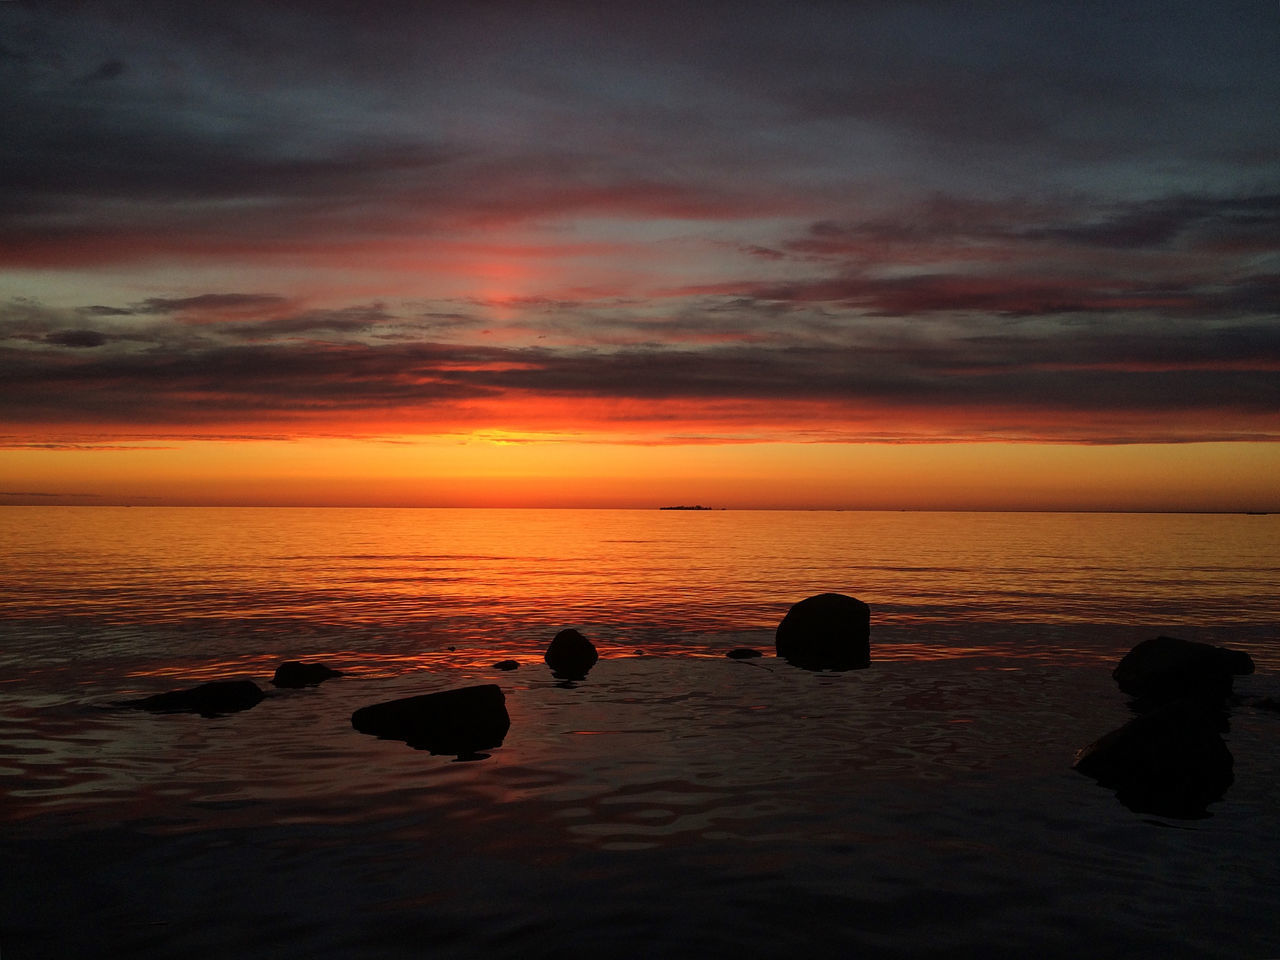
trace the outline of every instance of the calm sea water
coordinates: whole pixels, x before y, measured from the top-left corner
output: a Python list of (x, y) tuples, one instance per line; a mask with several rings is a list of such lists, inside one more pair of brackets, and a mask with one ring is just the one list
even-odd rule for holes
[(1263, 657), (1271, 656), (1280, 612), (1280, 516), (676, 511), (35, 508), (0, 509), (0, 606), (9, 625), (3, 663), (23, 667), (67, 657), (209, 660), (230, 665), (288, 653), (410, 658), (458, 647), (471, 651), (540, 653), (550, 632), (575, 625), (606, 645), (713, 654), (742, 641), (767, 643), (787, 606), (806, 595), (831, 590), (854, 594), (873, 606), (878, 658), (907, 659), (965, 653), (976, 644), (1016, 657), (1111, 657), (1117, 644), (1157, 629), (1248, 644)]
[[(1280, 716), (1255, 704), (1280, 692), (1280, 518), (1274, 516), (783, 512), (33, 508), (0, 509), (0, 957), (370, 957), (783, 956), (945, 957), (972, 956), (1279, 957)], [(1260, 670), (1240, 682), (1229, 735), (1237, 781), (1204, 821), (1163, 821), (1133, 813), (1069, 767), (1072, 753), (1130, 716), (1109, 667), (1134, 642), (1162, 632), (1248, 649)], [(479, 682), (502, 684), (513, 724), (505, 743), (480, 762), (460, 763), (354, 733), (350, 712), (372, 702)], [(727, 661), (724, 651), (747, 644), (771, 654), (773, 628), (793, 601), (827, 590), (857, 595), (873, 607), (871, 670), (814, 675), (772, 659)], [(251, 677), (271, 693), (257, 708), (227, 717), (156, 716), (118, 707), (119, 700), (233, 675)], [(540, 663), (548, 638), (570, 625), (594, 638), (604, 658), (583, 683), (562, 685)], [(266, 681), (283, 659), (321, 659), (349, 674), (312, 690), (274, 692)], [(522, 662), (514, 674), (492, 670), (504, 658)]]

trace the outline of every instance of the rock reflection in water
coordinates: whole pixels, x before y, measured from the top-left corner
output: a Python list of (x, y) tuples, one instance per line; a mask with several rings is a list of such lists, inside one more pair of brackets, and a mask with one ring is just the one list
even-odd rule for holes
[(1134, 698), (1130, 704), (1140, 715), (1077, 752), (1073, 768), (1116, 791), (1117, 800), (1134, 812), (1189, 819), (1207, 817), (1209, 805), (1222, 799), (1234, 780), (1234, 758), (1220, 735), (1228, 730), (1227, 701), (1233, 690), (1233, 677), (1253, 673), (1254, 663), (1246, 652), (1163, 636), (1141, 642), (1123, 657), (1111, 674), (1121, 690)]

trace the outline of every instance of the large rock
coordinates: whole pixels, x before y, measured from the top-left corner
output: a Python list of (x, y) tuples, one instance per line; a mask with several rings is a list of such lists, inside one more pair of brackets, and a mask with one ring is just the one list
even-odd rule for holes
[(1137, 699), (1145, 706), (1156, 706), (1189, 697), (1209, 701), (1222, 701), (1232, 692), (1232, 676), (1253, 673), (1253, 660), (1245, 652), (1164, 636), (1160, 636), (1140, 643), (1124, 656), (1113, 672), (1113, 676), (1122, 691)]
[(1139, 716), (1076, 753), (1074, 769), (1115, 790), (1119, 801), (1134, 812), (1181, 818), (1205, 817), (1208, 804), (1220, 799), (1233, 781), (1233, 757), (1219, 734), (1220, 713), (1196, 700), (1179, 700)]
[(128, 702), (124, 705), (159, 713), (195, 713), (207, 718), (247, 710), (261, 702), (265, 695), (251, 680), (228, 680), (210, 682), (188, 689), (167, 692)]
[(424, 749), (434, 754), (450, 754), (465, 757), (502, 744), (511, 723), (501, 688), (492, 684), (448, 690), (376, 704), (356, 710), (351, 717), (352, 727), (360, 732), (386, 739), (400, 740), (417, 749)]
[(277, 687), (294, 689), (317, 685), (330, 678), (342, 676), (341, 672), (320, 663), (310, 663), (294, 661), (280, 663), (275, 672), (271, 683)]
[(848, 670), (868, 667), (870, 663), (869, 642), (870, 608), (863, 602), (842, 594), (828, 593), (807, 598), (793, 605), (778, 626), (775, 638), (777, 656), (794, 665), (813, 670)]
[(574, 629), (561, 630), (554, 638), (543, 656), (555, 677), (566, 680), (581, 680), (596, 663), (599, 658), (595, 647), (590, 640)]

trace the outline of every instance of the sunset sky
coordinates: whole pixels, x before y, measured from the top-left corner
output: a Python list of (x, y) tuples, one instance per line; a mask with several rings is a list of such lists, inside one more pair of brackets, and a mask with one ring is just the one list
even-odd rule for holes
[(1273, 0), (1231, 3), (275, 3), (17, 2), (0, 4), (0, 503), (642, 506), (695, 502), (728, 507), (1280, 510), (1280, 6)]

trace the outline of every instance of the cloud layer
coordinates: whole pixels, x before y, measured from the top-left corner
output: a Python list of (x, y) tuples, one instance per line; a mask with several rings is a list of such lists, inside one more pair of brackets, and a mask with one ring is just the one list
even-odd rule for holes
[(1097, 443), (1280, 438), (1280, 132), (1271, 115), (1280, 94), (1280, 66), (1270, 49), (1280, 12), (1264, 5), (1066, 5), (834, 4), (661, 5), (385, 4), (228, 4), (196, 12), (163, 4), (0, 4), (0, 114), (13, 118), (0, 142), (0, 431), (13, 443), (162, 434), (341, 435), (540, 430), (656, 441), (1017, 439)]

